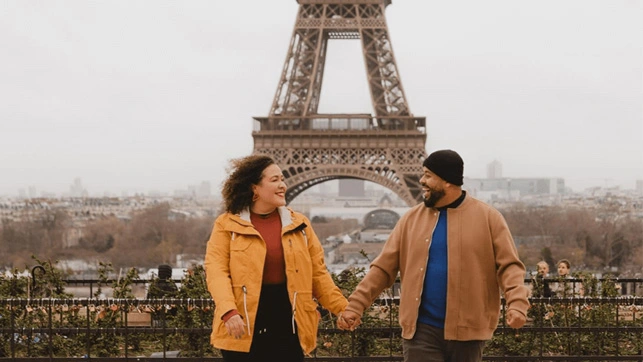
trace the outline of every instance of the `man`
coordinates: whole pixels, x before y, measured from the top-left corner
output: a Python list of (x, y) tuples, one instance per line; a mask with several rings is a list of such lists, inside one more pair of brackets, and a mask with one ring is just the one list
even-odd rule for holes
[(538, 276), (545, 278), (549, 277), (549, 266), (547, 262), (543, 260), (537, 263), (537, 272)]
[(349, 298), (349, 304), (337, 323), (340, 328), (352, 330), (360, 324), (361, 315), (383, 291), (394, 283), (399, 271), (401, 280), (399, 322), (402, 328), (404, 362), (429, 361), (481, 361), (485, 341), (491, 338), (498, 324), (500, 311), (500, 291), (502, 290), (507, 303), (506, 322), (513, 328), (521, 328), (526, 320), (529, 289), (524, 285), (525, 267), (519, 259), (515, 245), (505, 220), (497, 210), (467, 194), (461, 187), (463, 183), (463, 161), (457, 153), (451, 150), (441, 150), (430, 154), (423, 164), (423, 174), (420, 180), (425, 202), (412, 208), (400, 219), (379, 255), (372, 263), (368, 272)]
[(166, 264), (158, 265), (158, 279), (153, 279), (148, 289), (147, 295), (147, 299), (168, 297), (172, 297), (177, 293), (178, 289), (175, 283), (171, 280), (172, 274), (172, 267)]
[(537, 297), (551, 297), (551, 290), (549, 282), (544, 279), (549, 278), (549, 266), (546, 261), (542, 260), (536, 264), (537, 268), (537, 273), (535, 277), (532, 281), (532, 296)]

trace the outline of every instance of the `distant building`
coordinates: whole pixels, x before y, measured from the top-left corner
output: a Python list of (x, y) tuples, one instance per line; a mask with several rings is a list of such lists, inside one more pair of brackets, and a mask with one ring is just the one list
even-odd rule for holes
[(635, 188), (636, 192), (640, 195), (643, 195), (643, 179), (641, 180), (636, 180), (636, 184)]
[(323, 195), (330, 195), (334, 193), (333, 187), (332, 186), (332, 182), (326, 181), (328, 182), (324, 182), (318, 185), (319, 189), (319, 193), (320, 193)]
[(410, 208), (406, 206), (404, 207), (396, 207), (384, 208), (376, 206), (366, 207), (343, 207), (321, 206), (310, 207), (309, 216), (310, 219), (317, 217), (348, 219), (355, 219), (359, 221), (360, 225), (365, 225), (364, 218), (372, 212), (376, 210), (380, 210), (385, 209), (392, 213), (391, 215), (397, 214), (397, 219), (406, 213)]
[(176, 254), (176, 268), (183, 268), (188, 269), (195, 265), (203, 265), (204, 261), (204, 254)]
[(498, 179), (502, 178), (502, 165), (499, 161), (495, 160), (494, 161), (488, 164), (487, 167), (487, 178), (490, 179)]
[(206, 181), (202, 181), (204, 182), (201, 182), (196, 191), (197, 191), (196, 194), (197, 198), (210, 198), (211, 196), (211, 186), (210, 182)]
[(524, 196), (541, 195), (555, 195), (564, 194), (565, 190), (565, 186), (564, 179), (560, 178), (509, 178), (483, 179), (465, 178), (464, 183), (464, 188), (469, 191), (472, 195), (484, 200), (503, 199), (517, 199)]
[(356, 179), (339, 179), (339, 197), (365, 197), (365, 184), (364, 180)]
[(89, 195), (88, 194), (87, 190), (83, 187), (81, 178), (78, 177), (74, 179), (74, 183), (69, 187), (69, 197), (86, 197)]
[(211, 185), (209, 181), (204, 181), (197, 185), (188, 185), (187, 189), (177, 189), (173, 191), (174, 197), (204, 199), (211, 198)]
[[(191, 192), (190, 187), (187, 188), (189, 189), (175, 189), (173, 192), (173, 196), (179, 198), (188, 198), (194, 195), (194, 187), (192, 187), (193, 189)], [(154, 195), (150, 193), (151, 196), (155, 196)]]

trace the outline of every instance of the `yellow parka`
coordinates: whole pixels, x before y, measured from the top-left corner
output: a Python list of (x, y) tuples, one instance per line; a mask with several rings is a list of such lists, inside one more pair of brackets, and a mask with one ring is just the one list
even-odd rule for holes
[[(216, 219), (207, 247), (204, 264), (208, 289), (212, 296), (215, 306), (211, 343), (215, 348), (233, 351), (249, 352), (251, 346), (262, 282), (266, 248), (265, 241), (251, 223), (249, 209), (235, 215), (227, 212)], [(279, 212), (282, 225), (282, 243), (285, 261), (287, 287), (293, 311), (293, 334), (296, 327), (303, 352), (308, 355), (315, 349), (319, 318), (316, 300), (325, 308), (336, 315), (345, 309), (347, 301), (333, 281), (324, 261), (324, 251), (307, 218), (287, 207), (279, 207)], [(242, 338), (237, 339), (227, 333), (222, 317), (227, 312), (235, 309), (240, 313), (248, 329)]]

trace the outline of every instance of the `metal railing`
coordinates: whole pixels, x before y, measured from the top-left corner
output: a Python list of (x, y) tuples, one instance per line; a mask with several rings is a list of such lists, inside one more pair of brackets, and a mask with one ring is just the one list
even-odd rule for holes
[[(186, 361), (222, 361), (220, 353), (209, 345), (214, 304), (210, 298), (196, 299), (175, 298), (145, 299), (83, 298), (41, 299), (9, 298), (0, 300), (0, 360), (23, 361), (43, 361), (85, 359), (105, 361), (163, 361), (168, 359)], [(492, 340), (486, 344), (484, 361), (643, 361), (643, 297), (634, 294), (615, 297), (532, 297), (527, 326), (517, 331), (506, 326), (503, 315)], [(322, 317), (318, 336), (318, 349), (306, 360), (325, 361), (402, 361), (400, 329), (397, 323), (397, 299), (380, 299), (363, 318), (364, 323), (355, 332), (347, 332), (336, 329), (330, 316)], [(617, 280), (632, 285), (619, 288), (639, 293), (643, 279)]]
[(422, 134), (426, 133), (425, 125), (426, 121), (425, 117), (405, 116), (381, 116), (361, 115), (339, 114), (320, 114), (311, 116), (284, 116), (254, 117), (255, 123), (253, 127), (254, 132), (289, 131), (297, 131), (318, 133), (328, 131), (353, 131), (357, 132), (372, 131), (411, 131), (418, 132)]

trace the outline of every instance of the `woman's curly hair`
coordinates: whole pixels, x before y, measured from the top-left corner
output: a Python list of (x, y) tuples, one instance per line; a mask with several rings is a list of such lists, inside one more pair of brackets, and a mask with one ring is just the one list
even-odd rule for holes
[(231, 160), (228, 169), (229, 177), (223, 182), (222, 193), (225, 211), (235, 214), (239, 213), (245, 208), (251, 206), (253, 196), (252, 185), (257, 185), (261, 180), (263, 172), (267, 167), (276, 163), (271, 157), (263, 155), (253, 155)]

